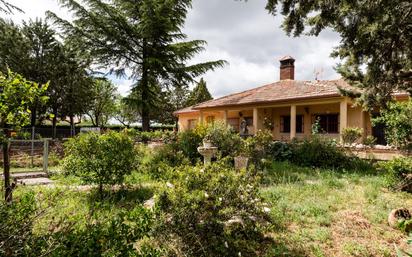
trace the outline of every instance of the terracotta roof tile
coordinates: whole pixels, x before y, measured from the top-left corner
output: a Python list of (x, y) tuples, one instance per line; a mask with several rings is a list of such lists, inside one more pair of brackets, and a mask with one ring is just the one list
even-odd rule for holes
[(339, 80), (317, 81), (307, 81), (285, 80), (280, 81), (253, 89), (233, 94), (216, 99), (208, 101), (192, 107), (192, 108), (196, 110), (204, 108), (250, 104), (261, 103), (275, 102), (299, 99), (319, 97), (327, 97), (340, 96), (339, 87), (348, 89), (352, 87), (343, 80)]
[(178, 110), (173, 113), (175, 115), (186, 113), (194, 113), (199, 112), (198, 110), (194, 110), (193, 107), (194, 106), (189, 106), (191, 107), (188, 107)]

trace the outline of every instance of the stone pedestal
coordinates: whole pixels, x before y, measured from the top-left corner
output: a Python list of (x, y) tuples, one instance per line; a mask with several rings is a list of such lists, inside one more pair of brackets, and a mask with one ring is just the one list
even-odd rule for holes
[(216, 147), (205, 147), (201, 146), (203, 147), (198, 147), (198, 151), (204, 158), (204, 164), (206, 164), (211, 163), (212, 156), (213, 158), (217, 152), (218, 148)]

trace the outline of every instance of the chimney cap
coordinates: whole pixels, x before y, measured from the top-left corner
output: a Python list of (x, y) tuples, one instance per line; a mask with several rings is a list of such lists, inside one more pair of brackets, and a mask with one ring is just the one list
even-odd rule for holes
[(279, 61), (283, 62), (282, 61), (292, 60), (296, 60), (294, 58), (289, 55), (282, 57)]

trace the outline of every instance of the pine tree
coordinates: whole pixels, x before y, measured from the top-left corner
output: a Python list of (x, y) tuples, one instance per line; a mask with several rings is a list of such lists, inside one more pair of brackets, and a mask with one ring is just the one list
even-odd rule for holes
[[(224, 61), (217, 61), (191, 65), (187, 65), (188, 61), (196, 54), (204, 49), (205, 42), (200, 40), (183, 41), (186, 37), (181, 30), (186, 17), (187, 11), (191, 6), (191, 0), (110, 0), (106, 1), (98, 0), (84, 0), (81, 5), (77, 0), (59, 0), (63, 7), (70, 9), (75, 17), (73, 22), (68, 22), (49, 12), (48, 15), (64, 30), (65, 34), (70, 35), (71, 40), (83, 46), (83, 50), (94, 57), (95, 63), (104, 67), (111, 67), (113, 72), (120, 76), (125, 76), (127, 70), (131, 73), (129, 77), (135, 81), (132, 94), (139, 97), (135, 106), (139, 106), (142, 119), (143, 130), (149, 130), (150, 124), (151, 109), (156, 108), (159, 92), (163, 92), (163, 88), (179, 86), (186, 86), (199, 76), (208, 71), (224, 65)], [(137, 97), (130, 97), (131, 100)]]
[(206, 83), (202, 77), (201, 79), (197, 85), (192, 91), (189, 96), (187, 103), (187, 106), (191, 106), (194, 105), (210, 100), (214, 99), (213, 98), (210, 93), (207, 87)]
[(21, 12), (23, 11), (18, 7), (12, 4), (7, 1), (4, 0), (0, 0), (0, 12), (2, 12), (8, 14), (12, 14), (14, 10)]
[[(284, 18), (283, 28), (289, 35), (300, 36), (306, 32), (310, 35), (318, 36), (320, 32), (327, 28), (331, 28), (338, 33), (342, 39), (340, 44), (334, 51), (332, 55), (344, 61), (337, 68), (338, 72), (353, 85), (363, 89), (361, 100), (365, 106), (371, 107), (376, 106), (385, 107), (393, 92), (399, 90), (405, 90), (412, 93), (412, 2), (408, 0), (386, 1), (372, 1), (366, 0), (350, 1), (332, 0), (328, 1), (320, 0), (309, 1), (303, 0), (268, 0), (267, 8), (272, 14), (276, 14), (279, 7)], [(308, 26), (310, 30), (305, 30)]]

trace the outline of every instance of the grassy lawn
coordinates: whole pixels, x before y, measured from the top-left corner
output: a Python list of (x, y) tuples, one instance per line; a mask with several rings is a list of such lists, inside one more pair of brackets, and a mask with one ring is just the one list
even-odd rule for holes
[(351, 173), (345, 173), (296, 167), (285, 163), (275, 163), (265, 176), (262, 192), (265, 198), (273, 207), (271, 213), (275, 221), (276, 228), (272, 236), (275, 240), (275, 245), (268, 256), (378, 256), (394, 256), (394, 244), (402, 244), (405, 238), (403, 233), (387, 226), (387, 216), (391, 210), (395, 208), (412, 206), (412, 199), (411, 194), (392, 192), (384, 188), (384, 177), (380, 175)]

